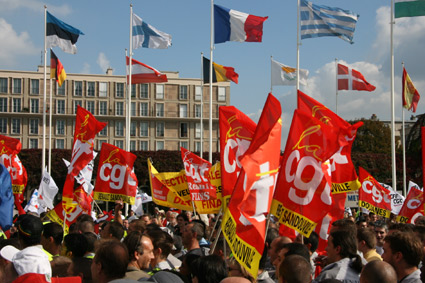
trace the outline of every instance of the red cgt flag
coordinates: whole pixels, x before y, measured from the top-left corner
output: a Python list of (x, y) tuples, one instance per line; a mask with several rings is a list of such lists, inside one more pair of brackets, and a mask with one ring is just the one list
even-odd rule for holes
[(364, 77), (361, 73), (354, 69), (352, 69), (342, 64), (338, 64), (337, 72), (338, 86), (338, 90), (349, 90), (366, 91), (370, 91), (368, 92), (374, 91), (376, 87), (366, 81)]
[(227, 209), (223, 217), (222, 225), (223, 233), (231, 249), (236, 260), (255, 278), (257, 277), (259, 263), (264, 248), (266, 225), (266, 215), (269, 211), (274, 189), (275, 182), (279, 166), (280, 154), (281, 130), (281, 108), (280, 103), (273, 95), (269, 94), (250, 146), (241, 160), (242, 170), (237, 181)]
[(361, 188), (359, 192), (359, 207), (364, 208), (377, 215), (382, 216), (386, 218), (390, 218), (391, 208), (391, 200), (390, 191), (379, 184), (366, 170), (359, 166), (359, 172), (360, 180), (362, 184)]
[(241, 160), (248, 149), (250, 145), (257, 125), (245, 114), (233, 106), (219, 106), (219, 113), (220, 145), (221, 175), (222, 177), (222, 186), (223, 208), (225, 209), (232, 193), (233, 193), (238, 176), (242, 169)]
[(416, 184), (410, 181), (409, 182), (409, 187), (408, 194), (399, 213), (397, 217), (397, 221), (403, 223), (413, 223), (412, 220), (414, 220), (416, 214), (424, 215), (423, 190)]

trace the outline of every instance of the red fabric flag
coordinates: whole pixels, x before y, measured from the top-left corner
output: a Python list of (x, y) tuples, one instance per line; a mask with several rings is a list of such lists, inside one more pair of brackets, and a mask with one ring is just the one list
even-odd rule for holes
[(126, 203), (134, 204), (137, 191), (138, 181), (134, 173), (133, 166), (136, 156), (113, 145), (104, 142), (101, 149), (95, 188), (94, 191), (94, 199), (98, 200), (113, 201), (121, 199)]
[(257, 125), (246, 115), (233, 106), (220, 106), (219, 111), (220, 148), (222, 184), (223, 208), (226, 208), (231, 195), (235, 187), (236, 182), (242, 168), (240, 161), (249, 147)]
[(409, 186), (408, 194), (399, 213), (397, 217), (397, 221), (403, 223), (413, 223), (412, 220), (416, 217), (413, 217), (417, 214), (424, 215), (424, 205), (423, 190), (416, 184), (410, 181)]
[(285, 150), (280, 169), (272, 204), (271, 213), (279, 219), (280, 223), (294, 229), (308, 238), (310, 234), (330, 209), (332, 204), (331, 191), (331, 187), (322, 166), (341, 146), (341, 136), (340, 129), (324, 124), (317, 119), (298, 110), (295, 110)]
[(186, 174), (186, 178), (192, 201), (199, 201), (215, 199), (217, 198), (216, 192), (216, 188), (210, 183), (209, 176), (209, 172), (211, 168), (212, 164), (193, 153), (182, 147), (181, 148), (181, 154)]
[(402, 82), (402, 91), (403, 107), (414, 112), (416, 112), (417, 105), (419, 101), (420, 97), (419, 93), (418, 92), (410, 78), (410, 77), (404, 67), (403, 69)]
[(264, 248), (266, 224), (266, 215), (269, 211), (274, 189), (275, 182), (279, 166), (281, 134), (281, 109), (280, 102), (271, 94), (269, 94), (250, 146), (243, 157), (240, 161), (243, 168), (236, 183), (235, 188), (223, 218), (222, 225), (223, 233), (231, 249), (236, 260), (255, 278), (257, 277), (259, 262)]
[(344, 133), (347, 144), (341, 146), (338, 151), (330, 159), (331, 164), (332, 188), (332, 193), (343, 193), (357, 190), (361, 186), (353, 163), (351, 157), (351, 151), (352, 145), (355, 139), (358, 128), (363, 125), (363, 122), (359, 122), (353, 125), (347, 122), (325, 106), (304, 93), (298, 90), (298, 109), (318, 119), (328, 125), (338, 127)]
[(359, 166), (359, 171), (360, 179), (362, 186), (359, 192), (359, 206), (368, 210), (373, 213), (386, 218), (390, 218), (391, 208), (391, 200), (390, 191), (379, 184), (366, 170)]
[[(167, 82), (168, 80), (166, 75), (161, 73), (152, 67), (149, 66), (133, 59), (132, 60), (132, 75), (131, 80), (132, 78), (131, 84), (154, 83), (156, 83)], [(127, 74), (129, 74), (129, 57), (126, 57)], [(129, 75), (127, 75), (127, 84), (129, 81)]]
[(374, 91), (376, 87), (366, 81), (364, 77), (361, 73), (354, 69), (352, 69), (342, 64), (338, 64), (338, 73), (337, 77), (338, 81), (338, 90), (346, 90), (369, 91)]

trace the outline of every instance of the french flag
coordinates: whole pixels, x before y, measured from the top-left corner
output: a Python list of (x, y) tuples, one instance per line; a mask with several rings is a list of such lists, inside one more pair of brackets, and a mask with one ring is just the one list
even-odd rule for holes
[(215, 43), (222, 43), (227, 41), (250, 42), (261, 42), (263, 33), (263, 22), (269, 17), (262, 17), (251, 15), (241, 12), (223, 7), (218, 5), (214, 5), (214, 21), (215, 39)]

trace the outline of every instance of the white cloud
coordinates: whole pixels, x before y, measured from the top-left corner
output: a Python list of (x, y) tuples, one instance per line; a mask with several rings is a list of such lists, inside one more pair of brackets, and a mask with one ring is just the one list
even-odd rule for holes
[(39, 51), (34, 46), (27, 32), (22, 32), (19, 34), (13, 29), (12, 25), (8, 23), (2, 18), (0, 18), (0, 62), (2, 62), (3, 67), (9, 67), (13, 65), (19, 56), (28, 55), (36, 55)]
[(107, 70), (110, 66), (110, 62), (106, 56), (103, 52), (100, 52), (98, 58), (96, 62), (98, 62), (97, 63), (104, 73), (106, 73)]
[[(1, 13), (7, 12), (20, 9), (28, 9), (37, 12), (42, 12), (45, 2), (38, 0), (0, 0)], [(65, 4), (60, 6), (54, 5), (50, 5), (46, 8), (52, 13), (62, 16), (70, 14), (72, 10), (69, 5)]]

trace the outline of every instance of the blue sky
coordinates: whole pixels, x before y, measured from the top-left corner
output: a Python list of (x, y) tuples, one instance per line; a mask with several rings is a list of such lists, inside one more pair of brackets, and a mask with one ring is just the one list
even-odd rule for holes
[[(77, 42), (78, 51), (76, 55), (67, 54), (55, 47), (55, 52), (63, 64), (67, 73), (79, 73), (102, 74), (111, 66), (117, 75), (125, 75), (124, 53), (129, 44), (129, 16), (131, 3), (135, 13), (154, 27), (172, 35), (173, 45), (169, 49), (161, 50), (141, 48), (134, 50), (134, 58), (163, 71), (178, 71), (181, 77), (200, 78), (200, 52), (209, 57), (210, 35), (210, 0), (167, 0), (145, 1), (110, 0), (94, 1), (86, 0), (60, 1), (48, 0), (44, 2), (37, 0), (0, 0), (0, 69), (34, 71), (42, 63), (41, 54), (44, 42), (44, 4), (54, 16), (84, 32)], [(300, 89), (331, 108), (335, 110), (335, 58), (362, 72), (366, 79), (377, 87), (375, 92), (343, 91), (339, 93), (338, 113), (345, 119), (368, 118), (375, 113), (380, 120), (390, 120), (390, 0), (381, 1), (359, 0), (315, 0), (314, 3), (351, 10), (360, 15), (354, 36), (354, 44), (350, 44), (338, 38), (330, 37), (303, 40), (300, 49), (300, 67), (310, 71), (308, 84)], [(269, 0), (262, 1), (246, 0), (215, 0), (216, 4), (247, 13), (270, 18), (264, 23), (263, 43), (247, 43), (229, 42), (215, 45), (214, 61), (225, 66), (232, 66), (239, 74), (239, 84), (231, 84), (231, 103), (257, 121), (270, 88), (270, 56), (281, 63), (296, 67), (296, 57), (297, 1)], [(425, 56), (423, 51), (425, 46), (425, 17), (397, 19), (394, 32), (395, 66), (396, 119), (401, 121), (401, 61), (405, 62), (407, 70), (420, 93), (425, 89)], [(272, 93), (281, 101), (283, 112), (283, 137), (285, 140), (296, 103), (295, 87), (275, 86)], [(422, 114), (425, 102), (420, 100), (417, 114)], [(412, 113), (406, 113), (404, 117), (409, 118)]]

